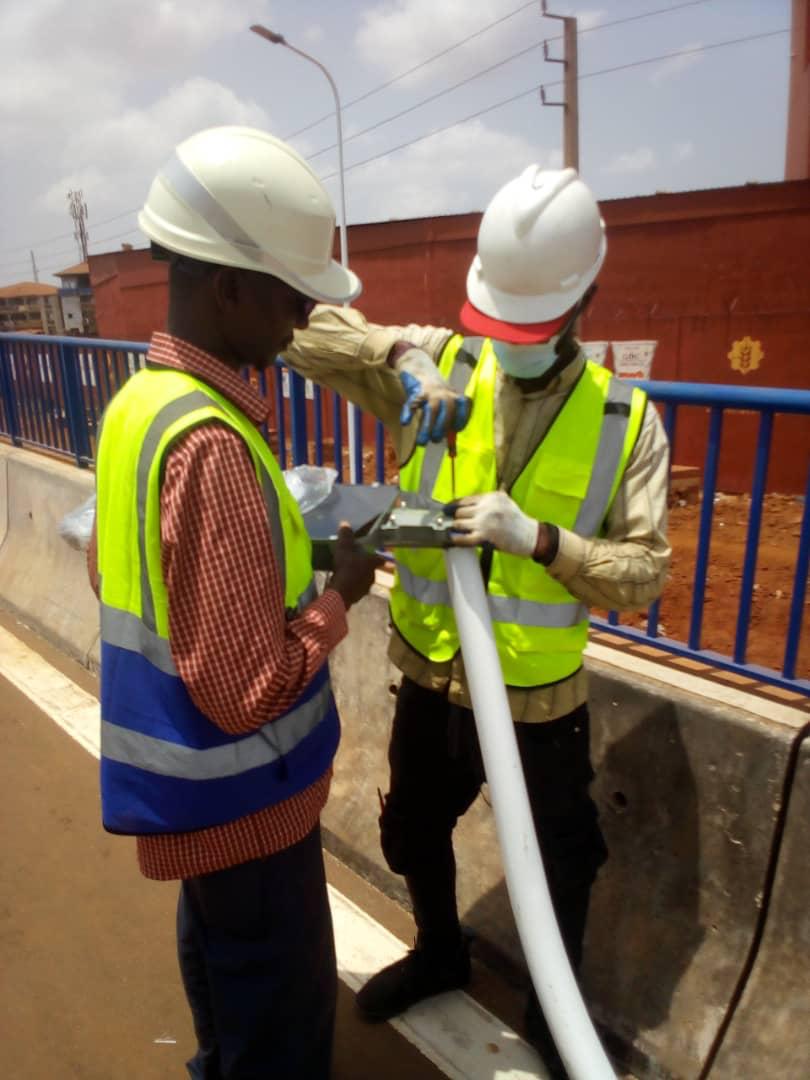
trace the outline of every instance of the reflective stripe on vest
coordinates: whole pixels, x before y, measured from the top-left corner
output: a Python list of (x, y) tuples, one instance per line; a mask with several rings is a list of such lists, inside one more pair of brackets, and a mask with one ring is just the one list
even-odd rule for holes
[[(640, 428), (646, 398), (595, 365), (588, 365), (509, 493), (530, 516), (552, 521), (583, 536), (597, 536), (611, 505)], [(587, 609), (538, 563), (495, 551), (490, 565), (488, 599), (495, 637), (508, 685), (535, 686), (565, 678), (581, 665), (581, 654), (587, 639)], [(493, 411), (497, 365), (489, 341), (454, 338), (449, 342), (439, 364), (443, 375), (457, 393), (468, 391), (474, 402), (470, 423), (458, 437), (456, 477), (458, 496), (496, 489)], [(397, 629), (413, 648), (435, 662), (448, 661), (459, 647), (441, 551), (397, 551), (397, 574), (391, 600), (392, 617)], [(421, 453), (417, 452), (401, 472), (400, 486), (442, 503), (450, 499), (444, 444), (433, 444)]]
[(331, 688), (328, 680), (324, 679), (314, 695), (265, 727), (236, 740), (203, 749), (191, 747), (131, 730), (106, 721), (101, 722), (105, 758), (158, 774), (186, 780), (208, 780), (235, 776), (274, 762), (294, 749), (313, 729), (331, 705)]
[[(558, 628), (574, 626), (587, 616), (588, 612), (585, 606), (577, 602), (558, 604), (544, 604), (515, 597), (494, 596), (490, 594), (487, 599), (492, 622), (518, 623), (525, 626)], [(412, 573), (408, 567), (398, 561), (397, 568), (399, 585), (406, 594), (421, 603), (429, 606), (442, 605), (449, 607), (451, 603), (448, 583), (444, 581), (429, 580)]]
[[(132, 517), (128, 499), (136, 499), (137, 536), (130, 539), (131, 560), (109, 559), (101, 574), (102, 684), (102, 804), (106, 829), (129, 833), (182, 832), (224, 823), (287, 799), (318, 779), (330, 765), (339, 740), (339, 723), (325, 664), (286, 712), (251, 733), (229, 736), (197, 709), (177, 673), (166, 631), (168, 620), (165, 584), (153, 553), (155, 540), (149, 530), (159, 530), (159, 490), (154, 479), (171, 444), (197, 424), (213, 419), (228, 425), (247, 443), (262, 490), (288, 605), (301, 609), (317, 594), (298, 508), (284, 487), (281, 495), (269, 470), (272, 464), (282, 486), (283, 478), (254, 425), (224, 398), (189, 376), (153, 371), (130, 391), (130, 400), (111, 408), (105, 426), (106, 444), (99, 447), (99, 507), (109, 511), (105, 543), (115, 543), (115, 514), (126, 509), (126, 521)], [(140, 416), (140, 448), (115, 439), (119, 423), (128, 420), (127, 409)], [(139, 602), (140, 611), (105, 602), (109, 593)], [(126, 574), (134, 574), (141, 590), (138, 598), (126, 587)], [(291, 547), (285, 534), (285, 521), (295, 522)], [(117, 573), (125, 576), (115, 589), (109, 585)], [(141, 569), (131, 567), (136, 550)], [(184, 393), (186, 385), (196, 383), (200, 387)], [(295, 560), (290, 578), (289, 551)]]

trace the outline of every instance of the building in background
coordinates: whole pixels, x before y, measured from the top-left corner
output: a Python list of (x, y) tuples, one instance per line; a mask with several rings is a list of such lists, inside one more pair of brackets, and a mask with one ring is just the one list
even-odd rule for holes
[(61, 302), (65, 331), (70, 334), (89, 336), (94, 336), (97, 332), (94, 296), (91, 284), (88, 264), (86, 261), (55, 273), (61, 283), (58, 291)]
[(59, 291), (56, 287), (38, 282), (25, 281), (0, 287), (0, 331), (53, 334), (65, 333)]
[[(746, 386), (810, 387), (806, 342), (810, 339), (810, 275), (807, 271), (807, 253), (810, 248), (810, 179), (601, 201), (600, 208), (607, 227), (608, 255), (593, 302), (579, 324), (583, 341), (610, 344), (604, 362), (615, 368), (618, 357), (654, 343), (653, 379)], [(373, 323), (402, 325), (412, 322), (457, 328), (469, 264), (475, 253), (480, 212), (349, 226), (350, 262), (365, 288), (356, 305)], [(89, 256), (101, 337), (143, 341), (165, 326), (168, 299), (167, 264), (151, 260), (148, 248)], [(785, 416), (775, 430), (769, 477), (770, 489), (787, 493), (804, 491), (810, 427), (803, 416)], [(720, 464), (723, 491), (748, 490), (757, 435), (755, 415), (729, 412), (724, 422), (727, 435)], [(679, 420), (679, 464), (700, 465), (709, 410), (691, 410)]]

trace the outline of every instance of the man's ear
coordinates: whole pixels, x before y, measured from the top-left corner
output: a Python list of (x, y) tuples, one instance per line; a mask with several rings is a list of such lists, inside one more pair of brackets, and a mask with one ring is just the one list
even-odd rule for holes
[(232, 310), (239, 305), (242, 298), (242, 281), (238, 270), (230, 267), (220, 267), (214, 273), (212, 279), (212, 289), (215, 301), (221, 310), (225, 311)]

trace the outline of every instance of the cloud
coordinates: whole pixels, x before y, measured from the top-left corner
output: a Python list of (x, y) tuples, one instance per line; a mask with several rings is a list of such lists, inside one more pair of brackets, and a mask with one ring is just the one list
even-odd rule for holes
[[(0, 4), (0, 38), (3, 42), (3, 63), (0, 67), (0, 140), (15, 168), (4, 175), (7, 204), (25, 208), (19, 235), (37, 248), (41, 266), (48, 268), (64, 239), (53, 245), (48, 239), (67, 232), (66, 192), (72, 188), (82, 189), (88, 204), (91, 250), (98, 250), (92, 224), (142, 203), (153, 174), (174, 144), (198, 129), (222, 123), (269, 124), (265, 111), (216, 80), (195, 74), (209, 63), (206, 52), (242, 34), (251, 21), (268, 16), (270, 0), (141, 0), (136, 4), (128, 0), (29, 0), (23, 5)], [(3, 223), (4, 239), (19, 245), (16, 220)], [(98, 241), (106, 234), (115, 247), (116, 223), (97, 232)], [(135, 222), (124, 216), (117, 230), (121, 234)], [(15, 265), (9, 250), (3, 252), (9, 265)]]
[[(114, 211), (137, 206), (142, 203), (153, 175), (178, 142), (197, 130), (222, 124), (268, 127), (266, 112), (253, 102), (243, 102), (230, 89), (210, 80), (198, 77), (187, 80), (143, 108), (132, 108), (102, 118), (81, 128), (63, 149), (62, 158), (66, 171), (42, 194), (41, 203), (44, 210), (56, 211), (64, 208), (65, 192), (70, 188), (81, 188), (96, 220)], [(89, 222), (92, 235), (92, 216)]]
[(690, 141), (676, 143), (673, 149), (672, 154), (673, 160), (677, 163), (686, 161), (694, 157), (695, 151), (694, 144)]
[(680, 53), (662, 62), (658, 67), (654, 68), (650, 76), (650, 82), (656, 85), (678, 76), (702, 60), (704, 55), (700, 52), (690, 51), (702, 48), (702, 42), (694, 42), (684, 46)]
[[(521, 136), (489, 128), (480, 120), (474, 120), (387, 156), (346, 175), (346, 186), (350, 220), (373, 220), (400, 219), (483, 209), (497, 189), (533, 162), (549, 165), (553, 150), (538, 151), (536, 143)], [(351, 211), (354, 206), (363, 206), (362, 219)]]
[(52, 121), (55, 112), (75, 117), (83, 107), (106, 105), (122, 98), (124, 89), (146, 75), (179, 68), (227, 35), (243, 31), (251, 16), (260, 16), (268, 9), (265, 0), (228, 0), (195, 0), (194, 4), (170, 0), (84, 0), (79, 6), (60, 0), (27, 0), (26, 5), (4, 5), (0, 17), (0, 38), (3, 42), (4, 63), (0, 68), (0, 123), (25, 109), (27, 125), (39, 117)]
[(323, 41), (325, 36), (325, 32), (323, 26), (316, 23), (312, 23), (307, 26), (301, 37), (310, 45), (319, 43)]
[(650, 147), (640, 147), (635, 150), (618, 154), (606, 165), (602, 167), (602, 172), (613, 174), (640, 173), (652, 169), (657, 163), (655, 151)]

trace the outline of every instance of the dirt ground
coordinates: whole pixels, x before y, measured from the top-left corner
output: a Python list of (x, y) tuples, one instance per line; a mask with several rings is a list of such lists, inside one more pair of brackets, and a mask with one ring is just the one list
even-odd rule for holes
[[(746, 658), (750, 663), (782, 671), (804, 502), (797, 496), (768, 494), (764, 502)], [(716, 494), (708, 574), (705, 592), (701, 647), (730, 657), (733, 653), (750, 505), (749, 495)], [(683, 642), (687, 641), (693, 598), (695, 565), (701, 508), (699, 493), (686, 491), (672, 495), (669, 514), (669, 535), (673, 553), (669, 577), (662, 599), (659, 617), (659, 634)], [(810, 679), (810, 587), (806, 592), (796, 676)], [(364, 453), (364, 482), (373, 482), (375, 453), (367, 449)], [(388, 482), (396, 476), (397, 466), (390, 445), (386, 444), (385, 471)], [(646, 623), (646, 614), (622, 615), (621, 622), (642, 628)], [(348, 477), (348, 454), (344, 450), (344, 471)]]
[[(749, 632), (747, 662), (782, 670), (803, 506), (802, 500), (794, 496), (772, 494), (765, 497)], [(716, 495), (707, 584), (705, 589), (702, 647), (730, 656), (733, 652), (750, 504), (749, 495)], [(688, 637), (701, 504), (678, 499), (670, 509), (669, 535), (673, 553), (670, 575), (661, 603), (659, 633), (683, 641)], [(797, 676), (810, 677), (810, 592), (805, 599)], [(623, 617), (622, 621), (644, 626), (643, 617)]]

